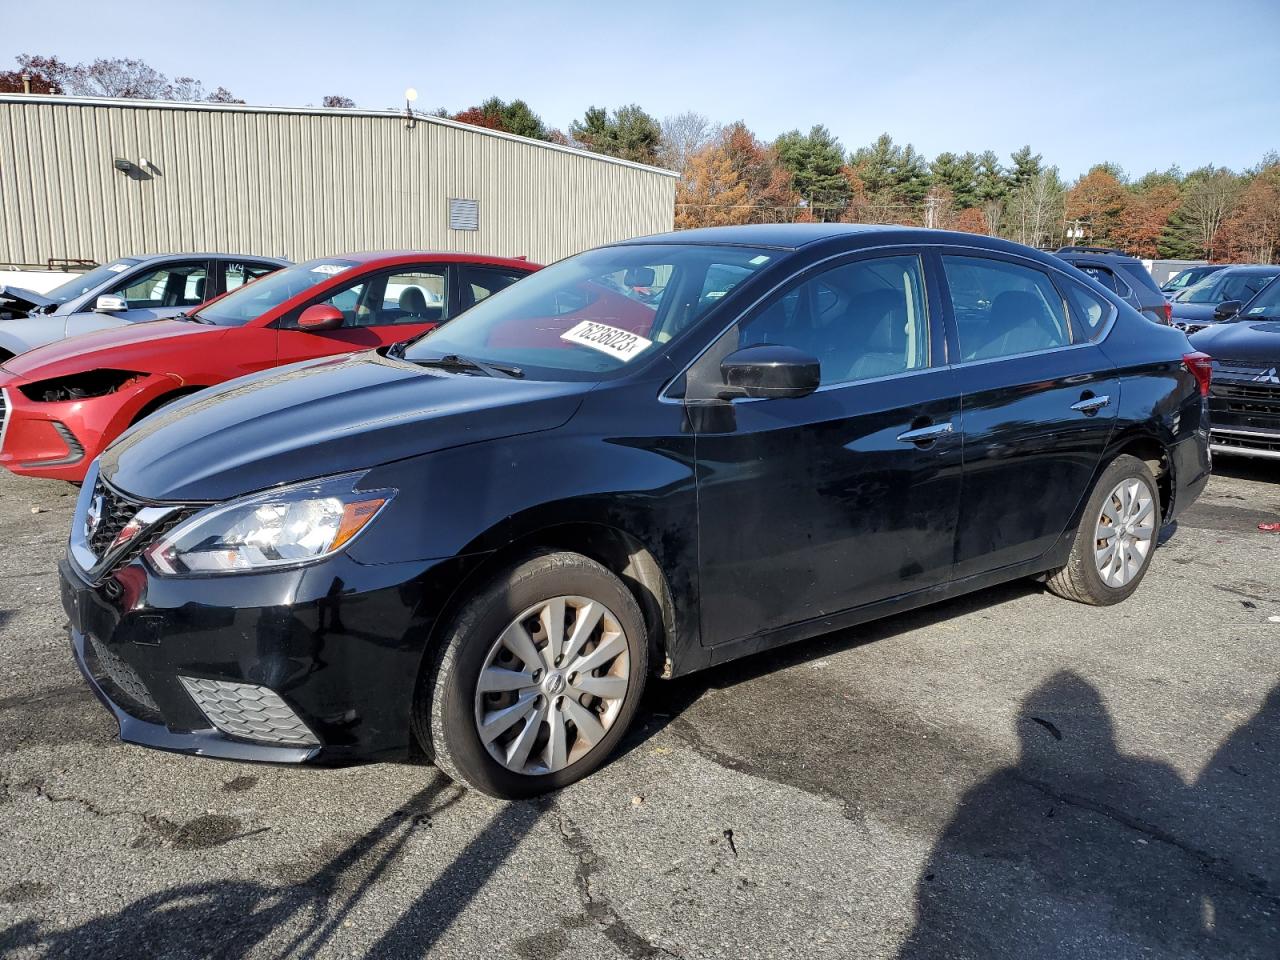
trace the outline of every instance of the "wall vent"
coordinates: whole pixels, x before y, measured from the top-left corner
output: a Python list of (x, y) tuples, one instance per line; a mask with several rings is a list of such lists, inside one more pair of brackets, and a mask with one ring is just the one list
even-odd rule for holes
[(450, 198), (449, 203), (449, 228), (455, 230), (477, 231), (479, 225), (478, 204), (477, 200)]

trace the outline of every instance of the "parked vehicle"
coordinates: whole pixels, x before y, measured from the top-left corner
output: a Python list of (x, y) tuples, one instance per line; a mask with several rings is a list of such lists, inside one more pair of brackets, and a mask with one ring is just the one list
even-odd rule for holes
[(43, 295), (17, 287), (0, 287), (0, 362), (39, 346), (82, 333), (174, 316), (290, 264), (287, 260), (271, 257), (193, 253), (122, 258), (69, 280)]
[(1199, 495), (1210, 474), (1205, 407), (1210, 368), (1179, 331), (1152, 326), (1118, 297), (1051, 256), (998, 239), (917, 229), (810, 224), (692, 230), (600, 248), (555, 264), (410, 344), (258, 374), (189, 399), (127, 433), (90, 470), (80, 497), (60, 578), (76, 657), (130, 742), (202, 755), (302, 763), (404, 755), (413, 736), (446, 774), (491, 794), (513, 798), (563, 786), (599, 766), (626, 731), (651, 673), (669, 677), (1016, 578), (1043, 576), (1054, 593), (1090, 604), (1116, 604), (1138, 588), (1162, 530)]
[(0, 464), (16, 473), (79, 482), (95, 456), (131, 425), (178, 399), (224, 381), (267, 368), (385, 345), (421, 334), (537, 269), (526, 261), (457, 254), (379, 253), (317, 259), (280, 271), (177, 318), (88, 333), (23, 353), (0, 366)]
[(1214, 359), (1214, 375), (1210, 397), (1212, 450), (1217, 453), (1280, 460), (1280, 279), (1276, 279), (1261, 290), (1233, 316), (1199, 331), (1191, 337), (1191, 342)]
[(1224, 268), (1226, 264), (1205, 264), (1184, 269), (1180, 271), (1159, 288), (1170, 300), (1179, 293)]
[(1280, 274), (1280, 266), (1228, 266), (1181, 292), (1171, 303), (1174, 325), (1190, 334), (1235, 315), (1242, 305)]
[(1141, 261), (1113, 248), (1088, 246), (1072, 246), (1059, 249), (1056, 255), (1094, 279), (1152, 321), (1164, 325), (1170, 325), (1171, 308), (1166, 298)]

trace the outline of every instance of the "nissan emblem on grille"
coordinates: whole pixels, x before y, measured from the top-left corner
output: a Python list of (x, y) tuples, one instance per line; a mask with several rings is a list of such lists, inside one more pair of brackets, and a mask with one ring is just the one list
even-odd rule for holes
[(96, 492), (91, 500), (86, 513), (85, 524), (85, 537), (89, 540), (93, 539), (102, 521), (104, 506), (104, 498), (102, 492)]

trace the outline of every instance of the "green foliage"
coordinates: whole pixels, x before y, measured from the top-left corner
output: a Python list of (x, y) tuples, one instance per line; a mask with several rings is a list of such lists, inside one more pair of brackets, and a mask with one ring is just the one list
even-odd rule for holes
[(795, 189), (808, 204), (814, 216), (820, 220), (836, 220), (847, 205), (850, 195), (850, 185), (843, 173), (844, 153), (839, 141), (823, 125), (814, 125), (807, 135), (795, 130), (779, 135), (773, 146), (782, 165), (791, 172)]
[(513, 134), (534, 139), (548, 140), (548, 130), (539, 116), (535, 114), (528, 104), (521, 99), (516, 99), (508, 103), (497, 97), (492, 97), (482, 103), (480, 109), (484, 114), (495, 117), (501, 122), (501, 129)]
[(657, 164), (662, 143), (662, 134), (659, 122), (636, 104), (620, 107), (611, 113), (605, 109), (593, 106), (587, 109), (582, 121), (573, 121), (569, 133), (576, 142), (591, 151), (641, 163)]
[(1007, 180), (1008, 192), (1017, 193), (1043, 171), (1042, 156), (1039, 154), (1033, 154), (1030, 146), (1026, 145), (1010, 155), (1012, 165), (1007, 172)]
[(978, 157), (971, 152), (960, 155), (945, 151), (936, 157), (930, 166), (932, 181), (935, 186), (945, 187), (951, 194), (954, 206), (958, 209), (979, 206)]
[(867, 192), (878, 204), (896, 206), (917, 206), (922, 203), (930, 188), (931, 178), (929, 167), (924, 158), (911, 144), (897, 145), (889, 134), (885, 132), (873, 144), (856, 150), (850, 158), (850, 163), (866, 185)]

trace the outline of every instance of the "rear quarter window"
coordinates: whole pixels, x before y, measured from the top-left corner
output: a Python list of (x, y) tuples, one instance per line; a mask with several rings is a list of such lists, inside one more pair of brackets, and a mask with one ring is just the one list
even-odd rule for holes
[(1120, 264), (1121, 270), (1136, 283), (1145, 289), (1157, 294), (1161, 294), (1160, 288), (1151, 275), (1141, 264)]

